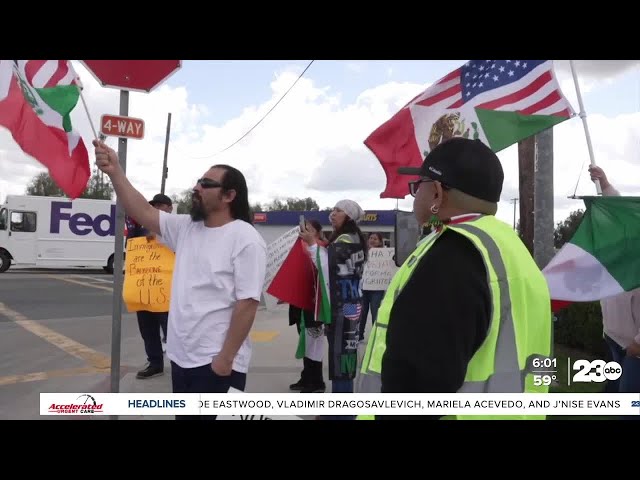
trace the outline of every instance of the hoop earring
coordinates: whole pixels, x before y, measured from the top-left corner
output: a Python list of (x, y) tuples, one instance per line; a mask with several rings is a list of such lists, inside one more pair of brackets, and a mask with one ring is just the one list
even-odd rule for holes
[(435, 229), (439, 228), (443, 226), (443, 222), (437, 217), (437, 214), (439, 210), (439, 207), (434, 204), (429, 208), (432, 214), (432, 216), (431, 217), (426, 224), (426, 226)]

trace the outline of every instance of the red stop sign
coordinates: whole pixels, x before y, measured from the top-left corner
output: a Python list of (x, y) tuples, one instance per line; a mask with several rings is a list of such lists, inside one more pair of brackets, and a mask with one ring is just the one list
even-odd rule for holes
[(165, 81), (169, 77), (181, 68), (181, 60), (83, 60), (82, 62), (85, 66), (100, 83), (104, 87), (116, 88), (122, 90), (149, 92)]

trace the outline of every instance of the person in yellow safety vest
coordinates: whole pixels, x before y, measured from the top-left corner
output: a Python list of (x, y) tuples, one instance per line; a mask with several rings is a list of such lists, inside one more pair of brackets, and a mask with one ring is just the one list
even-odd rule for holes
[[(552, 315), (547, 283), (531, 255), (511, 226), (495, 218), (504, 180), (503, 170), (497, 155), (482, 142), (458, 137), (441, 143), (427, 155), (421, 167), (398, 169), (399, 174), (418, 176), (408, 184), (414, 200), (414, 213), (420, 225), (433, 225), (433, 231), (419, 242), (417, 247), (394, 276), (382, 302), (376, 323), (370, 335), (356, 389), (358, 393), (547, 393), (548, 387), (535, 385), (531, 374), (534, 358), (548, 358), (551, 349)], [(375, 419), (545, 419), (545, 415), (425, 416), (376, 415)], [(372, 415), (359, 415), (357, 419), (374, 419)]]

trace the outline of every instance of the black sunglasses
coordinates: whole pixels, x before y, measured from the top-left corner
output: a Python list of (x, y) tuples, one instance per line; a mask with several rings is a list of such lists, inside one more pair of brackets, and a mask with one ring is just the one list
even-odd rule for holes
[(419, 179), (408, 183), (409, 187), (409, 191), (412, 196), (415, 197), (419, 189), (420, 184), (423, 183), (433, 182), (434, 180), (427, 178), (421, 178)]
[(207, 178), (201, 178), (197, 180), (197, 184), (201, 186), (201, 187), (205, 189), (216, 188), (222, 187), (222, 185), (220, 182)]

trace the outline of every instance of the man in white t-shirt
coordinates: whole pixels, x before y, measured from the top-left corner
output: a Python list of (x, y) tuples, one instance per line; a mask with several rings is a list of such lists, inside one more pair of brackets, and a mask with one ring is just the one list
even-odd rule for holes
[(176, 253), (171, 293), (166, 354), (171, 361), (173, 393), (225, 393), (231, 387), (244, 391), (251, 352), (249, 333), (254, 321), (264, 284), (266, 268), (266, 243), (252, 225), (246, 181), (242, 173), (233, 167), (222, 165), (212, 167), (197, 182), (194, 188), (190, 215), (173, 215), (153, 208), (128, 180), (118, 161), (117, 153), (102, 142), (94, 141), (97, 166), (110, 177), (115, 191), (126, 212), (150, 230), (162, 236), (164, 243)]

